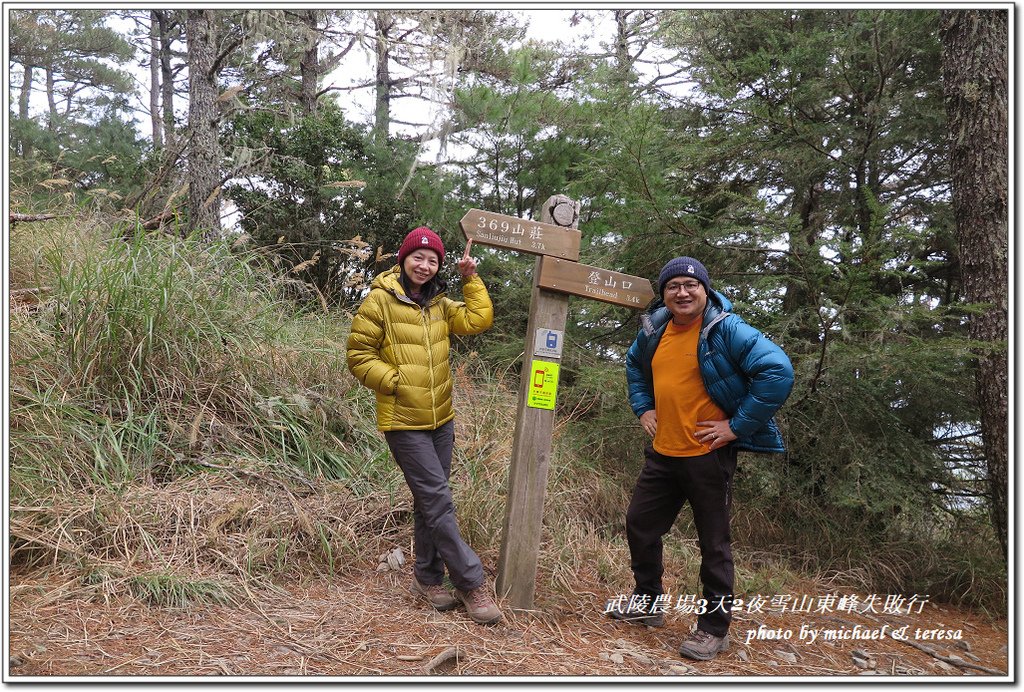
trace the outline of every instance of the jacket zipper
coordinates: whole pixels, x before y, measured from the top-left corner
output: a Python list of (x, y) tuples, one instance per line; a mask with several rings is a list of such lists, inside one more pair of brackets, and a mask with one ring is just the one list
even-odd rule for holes
[(432, 306), (429, 305), (421, 309), (421, 316), (424, 327), (424, 335), (426, 348), (428, 357), (429, 377), (431, 401), (431, 408), (433, 419), (433, 428), (437, 427), (437, 414), (435, 390), (434, 379), (434, 373), (432, 351), (429, 329), (430, 327), (429, 312)]

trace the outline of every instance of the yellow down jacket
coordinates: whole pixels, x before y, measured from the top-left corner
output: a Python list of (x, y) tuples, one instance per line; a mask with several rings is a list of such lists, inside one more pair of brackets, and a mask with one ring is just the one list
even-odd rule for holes
[(347, 367), (357, 379), (376, 393), (377, 428), (381, 430), (432, 430), (454, 418), (451, 371), (449, 361), (449, 334), (469, 335), (481, 333), (490, 327), (493, 321), (493, 307), (484, 283), (477, 274), (462, 282), (464, 302), (452, 301), (441, 292), (424, 309), (407, 297), (399, 280), (400, 272), (397, 265), (373, 279), (370, 290), (353, 320), (347, 344)]

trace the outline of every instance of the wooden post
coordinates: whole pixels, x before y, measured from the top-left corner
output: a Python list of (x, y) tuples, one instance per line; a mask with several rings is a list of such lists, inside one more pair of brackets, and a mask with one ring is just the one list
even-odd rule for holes
[(577, 263), (581, 238), (578, 226), (580, 205), (564, 195), (554, 195), (543, 204), (540, 223), (478, 209), (470, 209), (459, 223), (465, 237), (480, 243), (537, 255), (523, 358), (518, 408), (510, 466), (506, 509), (496, 584), (497, 595), (507, 599), (512, 609), (532, 610), (540, 545), (559, 371), (568, 309), (568, 294), (641, 310), (654, 295), (649, 279)]
[[(533, 608), (533, 602), (554, 420), (554, 411), (527, 406), (531, 379), (531, 363), (535, 356), (538, 329), (546, 328), (565, 333), (569, 297), (543, 288), (539, 284), (543, 256), (538, 256), (534, 270), (531, 306), (522, 364), (518, 411), (510, 467), (506, 511), (496, 585), (497, 594), (508, 599), (511, 608), (528, 610)], [(579, 204), (563, 195), (554, 195), (546, 201), (542, 209), (541, 222), (577, 229), (579, 216)], [(561, 362), (549, 354), (544, 360)]]

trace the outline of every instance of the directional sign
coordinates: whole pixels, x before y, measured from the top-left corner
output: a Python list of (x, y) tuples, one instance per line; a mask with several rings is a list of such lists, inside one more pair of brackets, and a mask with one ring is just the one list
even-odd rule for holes
[(536, 255), (548, 255), (574, 261), (578, 259), (582, 232), (576, 229), (538, 222), (476, 209), (471, 209), (459, 222), (465, 237), (478, 243), (500, 247)]
[(548, 257), (543, 257), (541, 263), (538, 285), (552, 290), (637, 309), (643, 309), (655, 296), (651, 282), (647, 279), (574, 262)]

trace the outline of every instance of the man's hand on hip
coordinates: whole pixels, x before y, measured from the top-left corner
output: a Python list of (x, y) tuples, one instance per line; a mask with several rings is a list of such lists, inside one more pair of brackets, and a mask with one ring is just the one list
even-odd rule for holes
[(694, 436), (702, 443), (706, 445), (712, 451), (722, 447), (738, 438), (732, 431), (727, 420), (721, 420), (719, 421), (699, 421), (695, 424), (699, 427)]
[(639, 418), (641, 426), (648, 435), (653, 438), (655, 436), (657, 429), (657, 416), (655, 410), (649, 410), (642, 414)]

